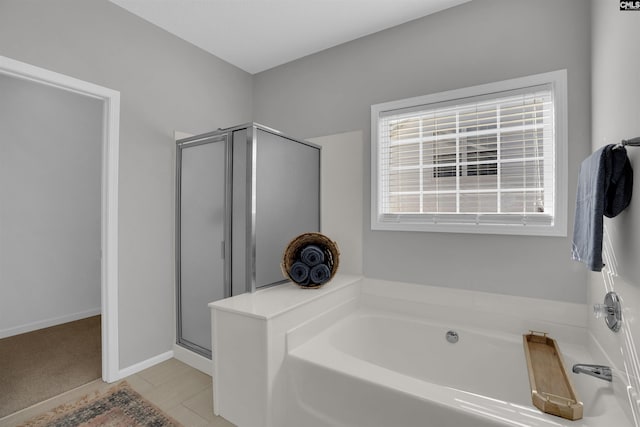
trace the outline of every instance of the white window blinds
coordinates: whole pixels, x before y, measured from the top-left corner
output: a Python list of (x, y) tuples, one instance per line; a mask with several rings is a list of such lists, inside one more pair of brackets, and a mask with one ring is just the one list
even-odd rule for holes
[(556, 214), (556, 146), (554, 88), (552, 82), (538, 85), (424, 104), (377, 110), (377, 142), (376, 146), (377, 192), (376, 221), (380, 223), (467, 224), (520, 225), (553, 226)]

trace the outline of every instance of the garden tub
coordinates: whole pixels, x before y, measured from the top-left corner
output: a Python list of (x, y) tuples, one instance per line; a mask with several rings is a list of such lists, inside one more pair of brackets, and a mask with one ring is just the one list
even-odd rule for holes
[[(287, 411), (285, 426), (400, 427), (404, 426), (443, 427), (524, 426), (599, 426), (603, 427), (632, 425), (615, 399), (612, 384), (588, 376), (570, 374), (584, 407), (584, 418), (572, 421), (543, 413), (533, 406), (522, 342), (522, 335), (445, 322), (364, 306), (343, 317), (301, 344), (290, 346), (285, 363), (291, 403)], [(577, 363), (592, 363), (585, 348), (577, 344), (558, 342), (567, 366)], [(446, 339), (448, 334), (459, 338), (456, 343)]]

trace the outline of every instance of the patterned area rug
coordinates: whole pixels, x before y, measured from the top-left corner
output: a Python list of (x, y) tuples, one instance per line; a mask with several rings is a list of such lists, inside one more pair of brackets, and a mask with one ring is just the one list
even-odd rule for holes
[(63, 405), (51, 411), (36, 417), (19, 426), (22, 427), (74, 427), (78, 426), (87, 427), (105, 426), (110, 427), (140, 427), (144, 426), (163, 427), (181, 427), (181, 425), (152, 404), (144, 399), (124, 381), (105, 393), (92, 396), (85, 396), (75, 403)]

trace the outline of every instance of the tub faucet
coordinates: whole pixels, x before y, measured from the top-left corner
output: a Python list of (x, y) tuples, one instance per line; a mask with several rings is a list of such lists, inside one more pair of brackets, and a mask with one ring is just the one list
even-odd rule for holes
[(610, 382), (612, 381), (612, 373), (610, 367), (602, 365), (582, 364), (575, 364), (572, 369), (575, 374), (582, 373)]

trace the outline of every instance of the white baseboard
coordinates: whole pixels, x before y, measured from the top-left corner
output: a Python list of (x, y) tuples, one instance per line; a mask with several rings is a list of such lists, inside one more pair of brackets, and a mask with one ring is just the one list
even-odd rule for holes
[(213, 362), (205, 357), (193, 352), (178, 345), (174, 344), (173, 350), (174, 356), (176, 359), (212, 377), (213, 366)]
[(172, 358), (174, 356), (173, 351), (168, 351), (158, 355), (145, 360), (123, 369), (119, 370), (118, 380), (129, 376), (151, 367), (162, 362)]
[(10, 337), (16, 335), (30, 332), (41, 329), (66, 323), (94, 316), (101, 314), (101, 308), (99, 307), (93, 309), (52, 318), (38, 321), (5, 329), (0, 329), (0, 339)]

